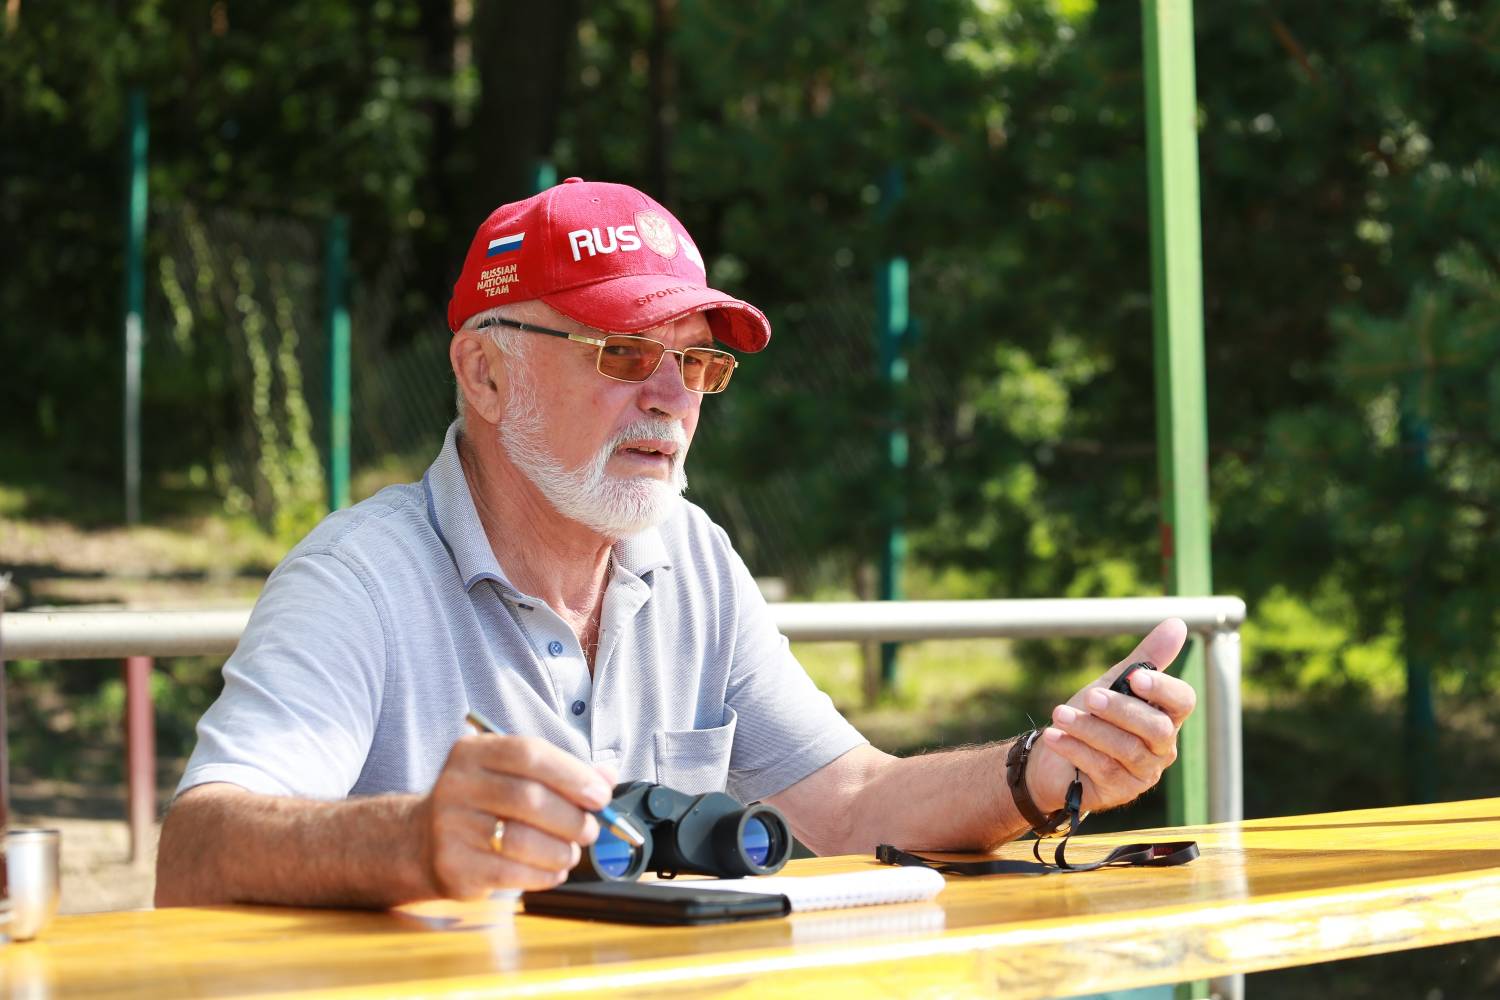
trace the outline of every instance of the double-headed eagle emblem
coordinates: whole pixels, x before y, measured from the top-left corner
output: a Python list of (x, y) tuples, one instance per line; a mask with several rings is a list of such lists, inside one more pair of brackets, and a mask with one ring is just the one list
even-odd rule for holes
[(635, 214), (634, 218), (637, 231), (646, 247), (661, 257), (671, 259), (678, 253), (678, 241), (668, 220), (654, 210), (646, 210)]

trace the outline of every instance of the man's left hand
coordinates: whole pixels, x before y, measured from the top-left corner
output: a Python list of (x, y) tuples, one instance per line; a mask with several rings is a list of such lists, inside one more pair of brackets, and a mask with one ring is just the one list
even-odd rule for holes
[(1174, 661), (1186, 641), (1187, 627), (1180, 619), (1168, 619), (1156, 627), (1128, 656), (1052, 712), (1052, 725), (1043, 731), (1027, 768), (1027, 784), (1038, 807), (1048, 814), (1061, 807), (1076, 767), (1083, 777), (1083, 809), (1097, 811), (1129, 803), (1154, 786), (1165, 769), (1177, 759), (1176, 734), (1197, 703), (1195, 692), (1186, 682), (1158, 671), (1137, 670), (1127, 681), (1138, 698), (1108, 690), (1110, 685), (1129, 665), (1143, 660), (1163, 669)]

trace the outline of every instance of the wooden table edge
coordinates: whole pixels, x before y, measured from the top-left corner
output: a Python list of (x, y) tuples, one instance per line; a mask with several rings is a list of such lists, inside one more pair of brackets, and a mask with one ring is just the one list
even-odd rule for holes
[(629, 995), (670, 989), (677, 996), (691, 995), (695, 986), (722, 996), (740, 982), (754, 985), (755, 994), (826, 996), (830, 990), (858, 989), (866, 996), (906, 996), (918, 991), (932, 995), (1043, 998), (1195, 980), (1461, 942), (1500, 934), (1500, 868), (1481, 874), (1459, 873), (1350, 886), (1334, 894), (1316, 890), (1279, 894), (1207, 908), (1174, 906), (1097, 916), (940, 931), (919, 937), (882, 937), (865, 941), (779, 947), (697, 958), (672, 957), (588, 966), (473, 975), (278, 993), (278, 997), (373, 997), (441, 994), (447, 997), (533, 997), (605, 991)]

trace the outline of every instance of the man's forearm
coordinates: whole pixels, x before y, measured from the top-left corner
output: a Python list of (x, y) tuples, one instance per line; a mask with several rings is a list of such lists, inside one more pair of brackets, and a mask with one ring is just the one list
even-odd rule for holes
[(1009, 743), (947, 751), (906, 758), (890, 758), (877, 768), (854, 803), (852, 831), (860, 841), (855, 850), (871, 852), (878, 843), (890, 843), (905, 849), (936, 851), (988, 851), (1025, 833), (1030, 827), (1016, 807), (1006, 780), (1005, 758)]
[(210, 785), (188, 792), (174, 804), (164, 822), (158, 852), (156, 900), (157, 906), (253, 903), (323, 906), (386, 906), (435, 895), (433, 880), (426, 868), (423, 825), (415, 814), (423, 801), (416, 795), (395, 795), (327, 802), (257, 795), (229, 785)]
[(869, 853), (880, 843), (890, 843), (904, 849), (962, 851), (987, 850), (1021, 836), (1029, 827), (1017, 809), (1005, 780), (1005, 759), (1009, 743), (949, 751), (899, 759), (868, 746), (858, 748), (769, 800), (788, 815), (797, 837), (819, 854)]

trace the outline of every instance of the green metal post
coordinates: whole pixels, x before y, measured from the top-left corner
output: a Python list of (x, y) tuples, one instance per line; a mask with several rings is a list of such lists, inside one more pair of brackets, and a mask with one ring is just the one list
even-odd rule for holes
[[(1406, 691), (1403, 739), (1406, 794), (1408, 802), (1421, 803), (1436, 801), (1436, 725), (1432, 690), (1431, 665), (1436, 655), (1433, 629), (1434, 613), (1430, 596), (1433, 589), (1427, 532), (1421, 525), (1408, 523), (1408, 535), (1418, 547), (1410, 553), (1413, 561), (1406, 574), (1403, 602), (1403, 652), (1406, 663)], [(1428, 455), (1429, 429), (1421, 411), (1420, 388), (1412, 385), (1403, 396), (1400, 432), (1415, 495), (1424, 495), (1429, 487), (1430, 469)]]
[[(1204, 595), (1212, 593), (1207, 468), (1207, 433), (1203, 335), (1202, 274), (1192, 0), (1142, 0), (1151, 228), (1156, 413), (1162, 514), (1161, 537), (1164, 576), (1168, 592), (1179, 595)], [(1207, 822), (1207, 732), (1202, 712), (1192, 716), (1179, 734), (1179, 759), (1166, 775), (1168, 821), (1175, 825)], [(1200, 692), (1206, 687), (1203, 641), (1194, 639), (1181, 659), (1179, 675)], [(1178, 997), (1207, 996), (1208, 984), (1200, 982), (1178, 986)]]
[(144, 275), (148, 188), (147, 178), (148, 124), (145, 93), (141, 88), (132, 88), (128, 95), (127, 142), (127, 192), (124, 234), (124, 483), (126, 524), (138, 524), (141, 517), (140, 489), (141, 479), (141, 431), (140, 427), (142, 360), (145, 333), (143, 325), (145, 279)]
[(350, 484), (351, 328), (345, 290), (349, 251), (347, 215), (336, 213), (328, 222), (325, 240), (325, 325), (328, 354), (329, 433), (327, 479), (330, 510), (338, 510), (350, 504)]
[(535, 162), (533, 176), (533, 193), (538, 193), (557, 184), (557, 173), (555, 165), (549, 160), (541, 159)]
[[(886, 415), (884, 432), (887, 472), (894, 486), (884, 492), (886, 499), (883, 510), (884, 536), (880, 559), (879, 596), (882, 601), (903, 599), (902, 575), (907, 549), (903, 485), (908, 459), (908, 442), (900, 399), (909, 373), (904, 351), (910, 329), (909, 296), (909, 267), (905, 257), (897, 255), (882, 261), (877, 270), (877, 314), (880, 374), (892, 404)], [(903, 194), (903, 179), (899, 168), (891, 167), (882, 186), (881, 209), (887, 219)], [(899, 643), (881, 643), (881, 682), (888, 691), (897, 679)]]

